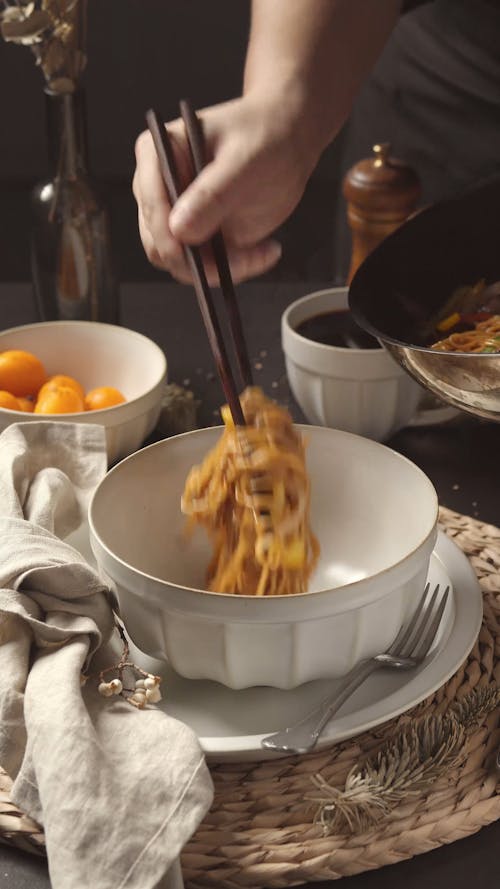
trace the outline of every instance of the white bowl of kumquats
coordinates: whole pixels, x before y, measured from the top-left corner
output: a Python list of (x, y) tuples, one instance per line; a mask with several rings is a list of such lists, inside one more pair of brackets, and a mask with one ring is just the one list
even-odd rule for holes
[(135, 451), (152, 431), (158, 419), (161, 405), (162, 390), (166, 377), (166, 359), (161, 349), (151, 340), (141, 334), (127, 328), (97, 322), (77, 321), (54, 321), (21, 326), (0, 332), (0, 432), (14, 422), (53, 420), (60, 422), (95, 423), (105, 427), (107, 444), (108, 460), (111, 464)]
[[(429, 479), (413, 463), (385, 446), (365, 438), (329, 428), (292, 426), (294, 436), (304, 441), (306, 474), (310, 487), (297, 485), (274, 483), (261, 471), (265, 448), (255, 445), (255, 438), (237, 454), (234, 467), (242, 466), (249, 485), (241, 487), (233, 505), (228, 498), (233, 477), (225, 457), (234, 455), (231, 439), (224, 445), (221, 428), (203, 429), (169, 438), (139, 450), (110, 470), (98, 485), (89, 508), (90, 542), (99, 567), (115, 586), (121, 617), (134, 644), (146, 654), (166, 661), (185, 678), (214, 680), (235, 689), (263, 685), (287, 689), (311, 680), (344, 675), (359, 661), (386, 649), (414, 609), (423, 589), (437, 532), (437, 495)], [(308, 504), (306, 545), (296, 532), (285, 536), (300, 505)], [(291, 455), (286, 471), (288, 480), (301, 471), (298, 450)], [(303, 576), (306, 549), (312, 539), (311, 572)], [(278, 479), (276, 449), (271, 449), (269, 466)], [(189, 528), (197, 509), (208, 523)], [(255, 536), (252, 521), (263, 524), (264, 534)], [(287, 543), (279, 556), (280, 527)], [(242, 518), (241, 510), (249, 503), (249, 516)], [(294, 579), (304, 580), (304, 588), (293, 585)], [(246, 441), (245, 426), (236, 434)], [(214, 497), (215, 487), (220, 486), (220, 498)], [(214, 520), (210, 531), (210, 509)]]

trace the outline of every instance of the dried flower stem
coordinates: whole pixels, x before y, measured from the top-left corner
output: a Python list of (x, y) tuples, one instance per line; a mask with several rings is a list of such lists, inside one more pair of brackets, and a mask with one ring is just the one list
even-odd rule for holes
[(82, 47), (85, 45), (87, 0), (37, 0), (9, 2), (2, 0), (3, 8), (0, 12), (0, 31), (6, 41), (30, 47), (44, 75), (48, 90), (54, 93), (63, 93), (74, 92), (79, 78), (86, 64), (86, 57)]
[[(98, 678), (99, 682), (98, 690), (103, 696), (108, 697), (115, 695), (123, 697), (128, 703), (142, 710), (149, 703), (156, 703), (162, 698), (159, 689), (161, 677), (148, 672), (129, 659), (130, 650), (128, 642), (121, 624), (115, 619), (115, 626), (120, 636), (123, 647), (122, 655), (117, 663), (92, 674), (81, 674), (81, 686), (85, 685), (89, 680)], [(136, 679), (134, 688), (125, 687), (125, 674), (127, 668), (142, 678)], [(105, 678), (110, 674), (114, 674), (114, 679), (107, 683)]]

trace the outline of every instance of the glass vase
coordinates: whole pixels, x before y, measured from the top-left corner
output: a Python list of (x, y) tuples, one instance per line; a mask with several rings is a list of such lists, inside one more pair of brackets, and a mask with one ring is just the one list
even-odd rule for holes
[(40, 320), (85, 320), (118, 323), (118, 290), (113, 268), (107, 213), (87, 173), (85, 127), (82, 91), (52, 93), (46, 89), (49, 162), (49, 178), (35, 186), (32, 195), (32, 213), (31, 264), (36, 306)]

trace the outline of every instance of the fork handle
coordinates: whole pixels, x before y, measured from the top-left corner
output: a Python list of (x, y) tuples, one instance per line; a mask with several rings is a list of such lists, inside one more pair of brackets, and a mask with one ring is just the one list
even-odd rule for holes
[(262, 748), (288, 753), (303, 753), (312, 750), (316, 744), (324, 728), (333, 716), (350, 696), (379, 665), (375, 659), (371, 658), (360, 663), (347, 673), (341, 685), (334, 694), (327, 697), (312, 711), (304, 718), (292, 726), (263, 738), (261, 744)]

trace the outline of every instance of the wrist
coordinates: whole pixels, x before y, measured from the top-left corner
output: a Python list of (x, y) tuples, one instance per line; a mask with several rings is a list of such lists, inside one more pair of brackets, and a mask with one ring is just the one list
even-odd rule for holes
[(308, 178), (318, 162), (321, 153), (336, 134), (337, 128), (328, 121), (316, 103), (312, 102), (301, 77), (283, 76), (278, 84), (276, 80), (270, 88), (269, 83), (245, 77), (243, 96), (254, 104), (272, 129), (277, 139), (293, 146), (299, 162), (304, 171), (304, 176)]

